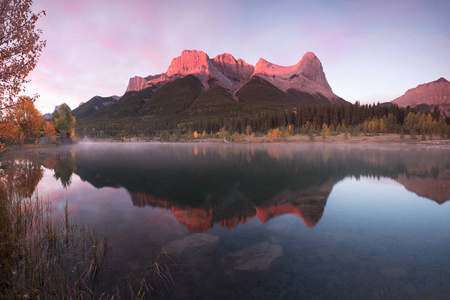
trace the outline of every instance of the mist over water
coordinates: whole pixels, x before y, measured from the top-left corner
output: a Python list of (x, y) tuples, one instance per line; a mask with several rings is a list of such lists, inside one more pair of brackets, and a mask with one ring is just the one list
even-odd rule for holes
[(140, 269), (150, 261), (155, 250), (161, 247), (174, 254), (171, 272), (175, 285), (165, 293), (165, 298), (180, 299), (416, 299), (448, 297), (450, 282), (450, 150), (397, 146), (330, 145), (278, 145), (82, 143), (72, 146), (9, 153), (10, 168), (4, 171), (3, 180), (14, 180), (29, 195), (36, 191), (60, 212), (67, 199), (72, 217), (88, 222), (99, 232), (107, 234), (112, 244), (113, 254), (103, 279), (108, 282)]

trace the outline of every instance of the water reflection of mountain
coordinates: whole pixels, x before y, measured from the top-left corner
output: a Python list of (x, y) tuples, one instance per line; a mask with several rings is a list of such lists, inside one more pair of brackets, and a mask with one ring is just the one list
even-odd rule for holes
[(204, 231), (208, 230), (215, 224), (219, 224), (223, 227), (230, 229), (236, 227), (240, 223), (244, 223), (256, 215), (262, 223), (264, 223), (277, 216), (289, 213), (294, 214), (300, 217), (308, 227), (314, 227), (322, 216), (326, 202), (334, 184), (330, 182), (320, 186), (315, 186), (294, 192), (286, 190), (282, 191), (272, 199), (260, 205), (255, 205), (241, 194), (235, 191), (219, 200), (215, 206), (203, 208), (199, 207), (179, 206), (175, 205), (170, 201), (156, 199), (152, 196), (140, 193), (132, 193), (131, 196), (134, 205), (141, 206), (150, 205), (164, 207), (170, 209), (179, 223), (184, 224), (190, 231)]
[(442, 204), (450, 199), (450, 169), (446, 169), (434, 177), (410, 176), (402, 175), (398, 177), (397, 181), (403, 185), (408, 190), (415, 193), (419, 196), (434, 200), (435, 201), (440, 204)]
[(46, 168), (58, 169), (59, 177), (70, 184), (70, 178), (66, 177), (73, 172), (96, 187), (125, 187), (129, 192), (134, 204), (139, 206), (148, 205), (165, 207), (171, 210), (179, 222), (184, 224), (191, 230), (206, 230), (216, 223), (228, 228), (232, 228), (254, 216), (265, 222), (276, 216), (287, 213), (293, 213), (301, 217), (308, 226), (315, 226), (322, 216), (329, 195), (335, 183), (349, 176), (387, 177), (396, 179), (411, 191), (441, 203), (448, 199), (448, 175), (450, 168), (450, 159), (447, 151), (418, 150), (410, 147), (400, 149), (368, 149), (364, 147), (350, 145), (329, 147), (242, 145), (198, 145), (100, 144), (41, 150), (35, 155)]

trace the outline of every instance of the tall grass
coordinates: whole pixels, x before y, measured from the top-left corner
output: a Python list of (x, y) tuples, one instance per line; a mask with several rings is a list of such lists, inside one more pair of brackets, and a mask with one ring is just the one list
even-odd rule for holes
[(99, 282), (99, 275), (104, 267), (110, 254), (110, 250), (107, 239), (96, 235), (87, 224), (77, 224), (71, 219), (67, 202), (62, 216), (57, 216), (37, 195), (32, 198), (27, 198), (21, 195), (8, 185), (0, 181), (0, 298), (5, 299), (29, 298), (34, 299), (99, 299), (116, 298), (120, 299), (123, 294), (126, 298), (145, 299), (154, 296), (164, 286), (168, 287), (172, 283), (168, 267), (163, 258), (164, 253), (160, 251), (158, 256), (145, 268), (146, 272), (137, 277), (130, 275), (126, 282), (128, 292), (115, 286), (110, 290), (103, 290)]
[(9, 189), (3, 184), (0, 189), (0, 296), (7, 298), (77, 298), (94, 295), (97, 275), (104, 262), (108, 252), (107, 239), (94, 236), (88, 226), (72, 224), (66, 204), (64, 217), (56, 217), (45, 203), (37, 196), (33, 198), (26, 198), (22, 197), (12, 189)]

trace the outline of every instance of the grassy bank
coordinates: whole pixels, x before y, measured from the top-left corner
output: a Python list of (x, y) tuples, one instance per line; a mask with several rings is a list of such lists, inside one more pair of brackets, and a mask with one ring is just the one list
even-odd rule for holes
[(170, 281), (170, 275), (161, 253), (156, 257), (151, 265), (145, 267), (143, 273), (138, 275), (132, 275), (113, 285), (103, 286), (99, 276), (106, 268), (108, 258), (110, 254), (110, 245), (105, 237), (99, 237), (87, 224), (79, 224), (73, 221), (69, 214), (69, 210), (66, 204), (63, 214), (53, 213), (49, 205), (45, 203), (37, 196), (29, 198), (23, 195), (13, 185), (0, 181), (0, 299), (103, 299), (124, 298), (142, 299), (158, 294), (161, 287), (167, 286)]
[(37, 196), (33, 199), (24, 197), (10, 187), (3, 185), (0, 189), (0, 234), (1, 238), (0, 247), (0, 291), (2, 296), (6, 298), (56, 298), (63, 299), (95, 296), (97, 277), (104, 263), (108, 253), (108, 243), (106, 238), (99, 238), (92, 232), (88, 226), (75, 224), (70, 220), (67, 205), (63, 217), (54, 217), (48, 205), (43, 203)]

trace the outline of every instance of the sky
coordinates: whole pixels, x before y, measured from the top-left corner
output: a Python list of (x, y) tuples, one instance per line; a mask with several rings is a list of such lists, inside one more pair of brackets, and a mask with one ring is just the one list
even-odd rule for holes
[(30, 82), (26, 86), (26, 95), (40, 94), (35, 106), (44, 113), (52, 112), (55, 106), (65, 102), (73, 109), (97, 95), (101, 96), (124, 95), (130, 77), (152, 75), (165, 72), (173, 59), (186, 49), (204, 51), (212, 58), (221, 53), (229, 53), (254, 65), (260, 57), (278, 65), (287, 66), (296, 64), (306, 52), (311, 51), (321, 60), (327, 79), (335, 94), (350, 102), (372, 103), (390, 101), (420, 84), (433, 81), (443, 77), (450, 80), (450, 1), (446, 0), (360, 0), (341, 1), (325, 0), (291, 1), (239, 0), (220, 1), (212, 0), (158, 0), (35, 0), (33, 6), (35, 12), (45, 10), (47, 14), (38, 21), (38, 27), (44, 31), (42, 37), (48, 42), (37, 66), (29, 75)]

